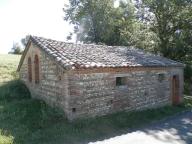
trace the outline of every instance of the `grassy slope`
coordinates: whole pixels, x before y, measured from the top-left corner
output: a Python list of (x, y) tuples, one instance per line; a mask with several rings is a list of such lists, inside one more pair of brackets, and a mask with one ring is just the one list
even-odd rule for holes
[(18, 65), (20, 57), (20, 55), (1, 55), (0, 53), (0, 82), (2, 82), (9, 81), (14, 79), (16, 75), (16, 72), (15, 71)]
[(31, 99), (28, 91), (24, 85), (16, 79), (16, 75), (14, 71), (16, 70), (16, 66), (18, 63), (20, 56), (6, 55), (0, 55), (0, 81), (1, 79), (0, 88), (0, 144), (13, 144), (11, 143), (20, 144), (24, 143), (33, 144), (56, 144), (64, 144), (64, 143), (68, 144), (85, 143), (90, 141), (94, 141), (108, 137), (121, 134), (132, 128), (138, 127), (156, 120), (158, 120), (186, 109), (186, 106), (172, 107), (168, 106), (154, 110), (150, 110), (139, 112), (135, 112), (129, 113), (123, 112), (119, 113), (92, 119), (79, 120), (70, 124), (64, 117), (62, 112), (56, 109), (51, 108), (41, 101)]

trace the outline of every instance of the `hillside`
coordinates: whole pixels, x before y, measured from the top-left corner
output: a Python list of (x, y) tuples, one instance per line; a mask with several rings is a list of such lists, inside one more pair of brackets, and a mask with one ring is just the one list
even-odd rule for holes
[(15, 79), (16, 75), (16, 69), (17, 67), (21, 56), (19, 55), (11, 55), (13, 54), (4, 55), (0, 54), (0, 82), (10, 81), (11, 80)]

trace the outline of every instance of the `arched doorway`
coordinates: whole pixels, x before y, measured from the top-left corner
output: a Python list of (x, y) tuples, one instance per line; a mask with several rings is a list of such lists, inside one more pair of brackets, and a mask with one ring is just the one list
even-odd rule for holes
[(32, 82), (32, 66), (31, 57), (29, 57), (28, 60), (28, 78), (29, 82)]
[(38, 84), (39, 82), (39, 60), (38, 55), (35, 55), (34, 65), (35, 73), (35, 83)]

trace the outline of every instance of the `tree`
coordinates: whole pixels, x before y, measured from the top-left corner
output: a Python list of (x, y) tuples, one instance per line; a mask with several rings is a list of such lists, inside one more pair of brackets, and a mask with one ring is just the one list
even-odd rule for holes
[(66, 6), (64, 10), (66, 14), (66, 15), (64, 19), (75, 25), (74, 27), (74, 31), (77, 35), (77, 39), (78, 41), (82, 41), (86, 43), (102, 43), (108, 41), (105, 39), (110, 37), (109, 34), (111, 30), (111, 26), (110, 25), (112, 13), (113, 5), (113, 0), (69, 0), (70, 4), (70, 6)]
[[(114, 1), (116, 0), (69, 0), (70, 4), (69, 6), (65, 6), (64, 11), (66, 15), (64, 19), (75, 25), (74, 27), (74, 31), (77, 35), (77, 40), (86, 43), (97, 43), (95, 44), (101, 43), (109, 45), (131, 45), (134, 41), (132, 39), (134, 28), (135, 22), (134, 12), (134, 8), (132, 5), (131, 0), (127, 0), (121, 1), (119, 7), (115, 8), (114, 5)], [(69, 40), (71, 37), (71, 33), (68, 37)]]
[(149, 23), (150, 27), (151, 30), (156, 34), (158, 39), (157, 43), (158, 47), (157, 47), (156, 51), (159, 52), (166, 57), (172, 58), (173, 59), (185, 61), (185, 56), (189, 51), (191, 54), (191, 47), (189, 43), (189, 41), (191, 41), (190, 37), (192, 26), (192, 15), (190, 14), (192, 10), (192, 1), (184, 0), (143, 0), (143, 7), (141, 8), (145, 9), (145, 13), (146, 17), (144, 18), (145, 22)]
[(17, 43), (13, 43), (13, 48), (12, 46), (11, 52), (8, 53), (15, 54), (22, 54), (23, 51), (22, 50), (19, 44)]
[(25, 48), (30, 37), (30, 35), (26, 35), (24, 39), (23, 37), (21, 40), (21, 42)]

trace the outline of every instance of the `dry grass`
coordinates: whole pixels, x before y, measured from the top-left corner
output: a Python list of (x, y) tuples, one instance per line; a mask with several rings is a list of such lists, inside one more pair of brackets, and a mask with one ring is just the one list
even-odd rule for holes
[(15, 79), (17, 77), (16, 70), (17, 67), (21, 56), (20, 55), (16, 55), (9, 54), (5, 55), (0, 55), (0, 83), (3, 82), (9, 81)]

